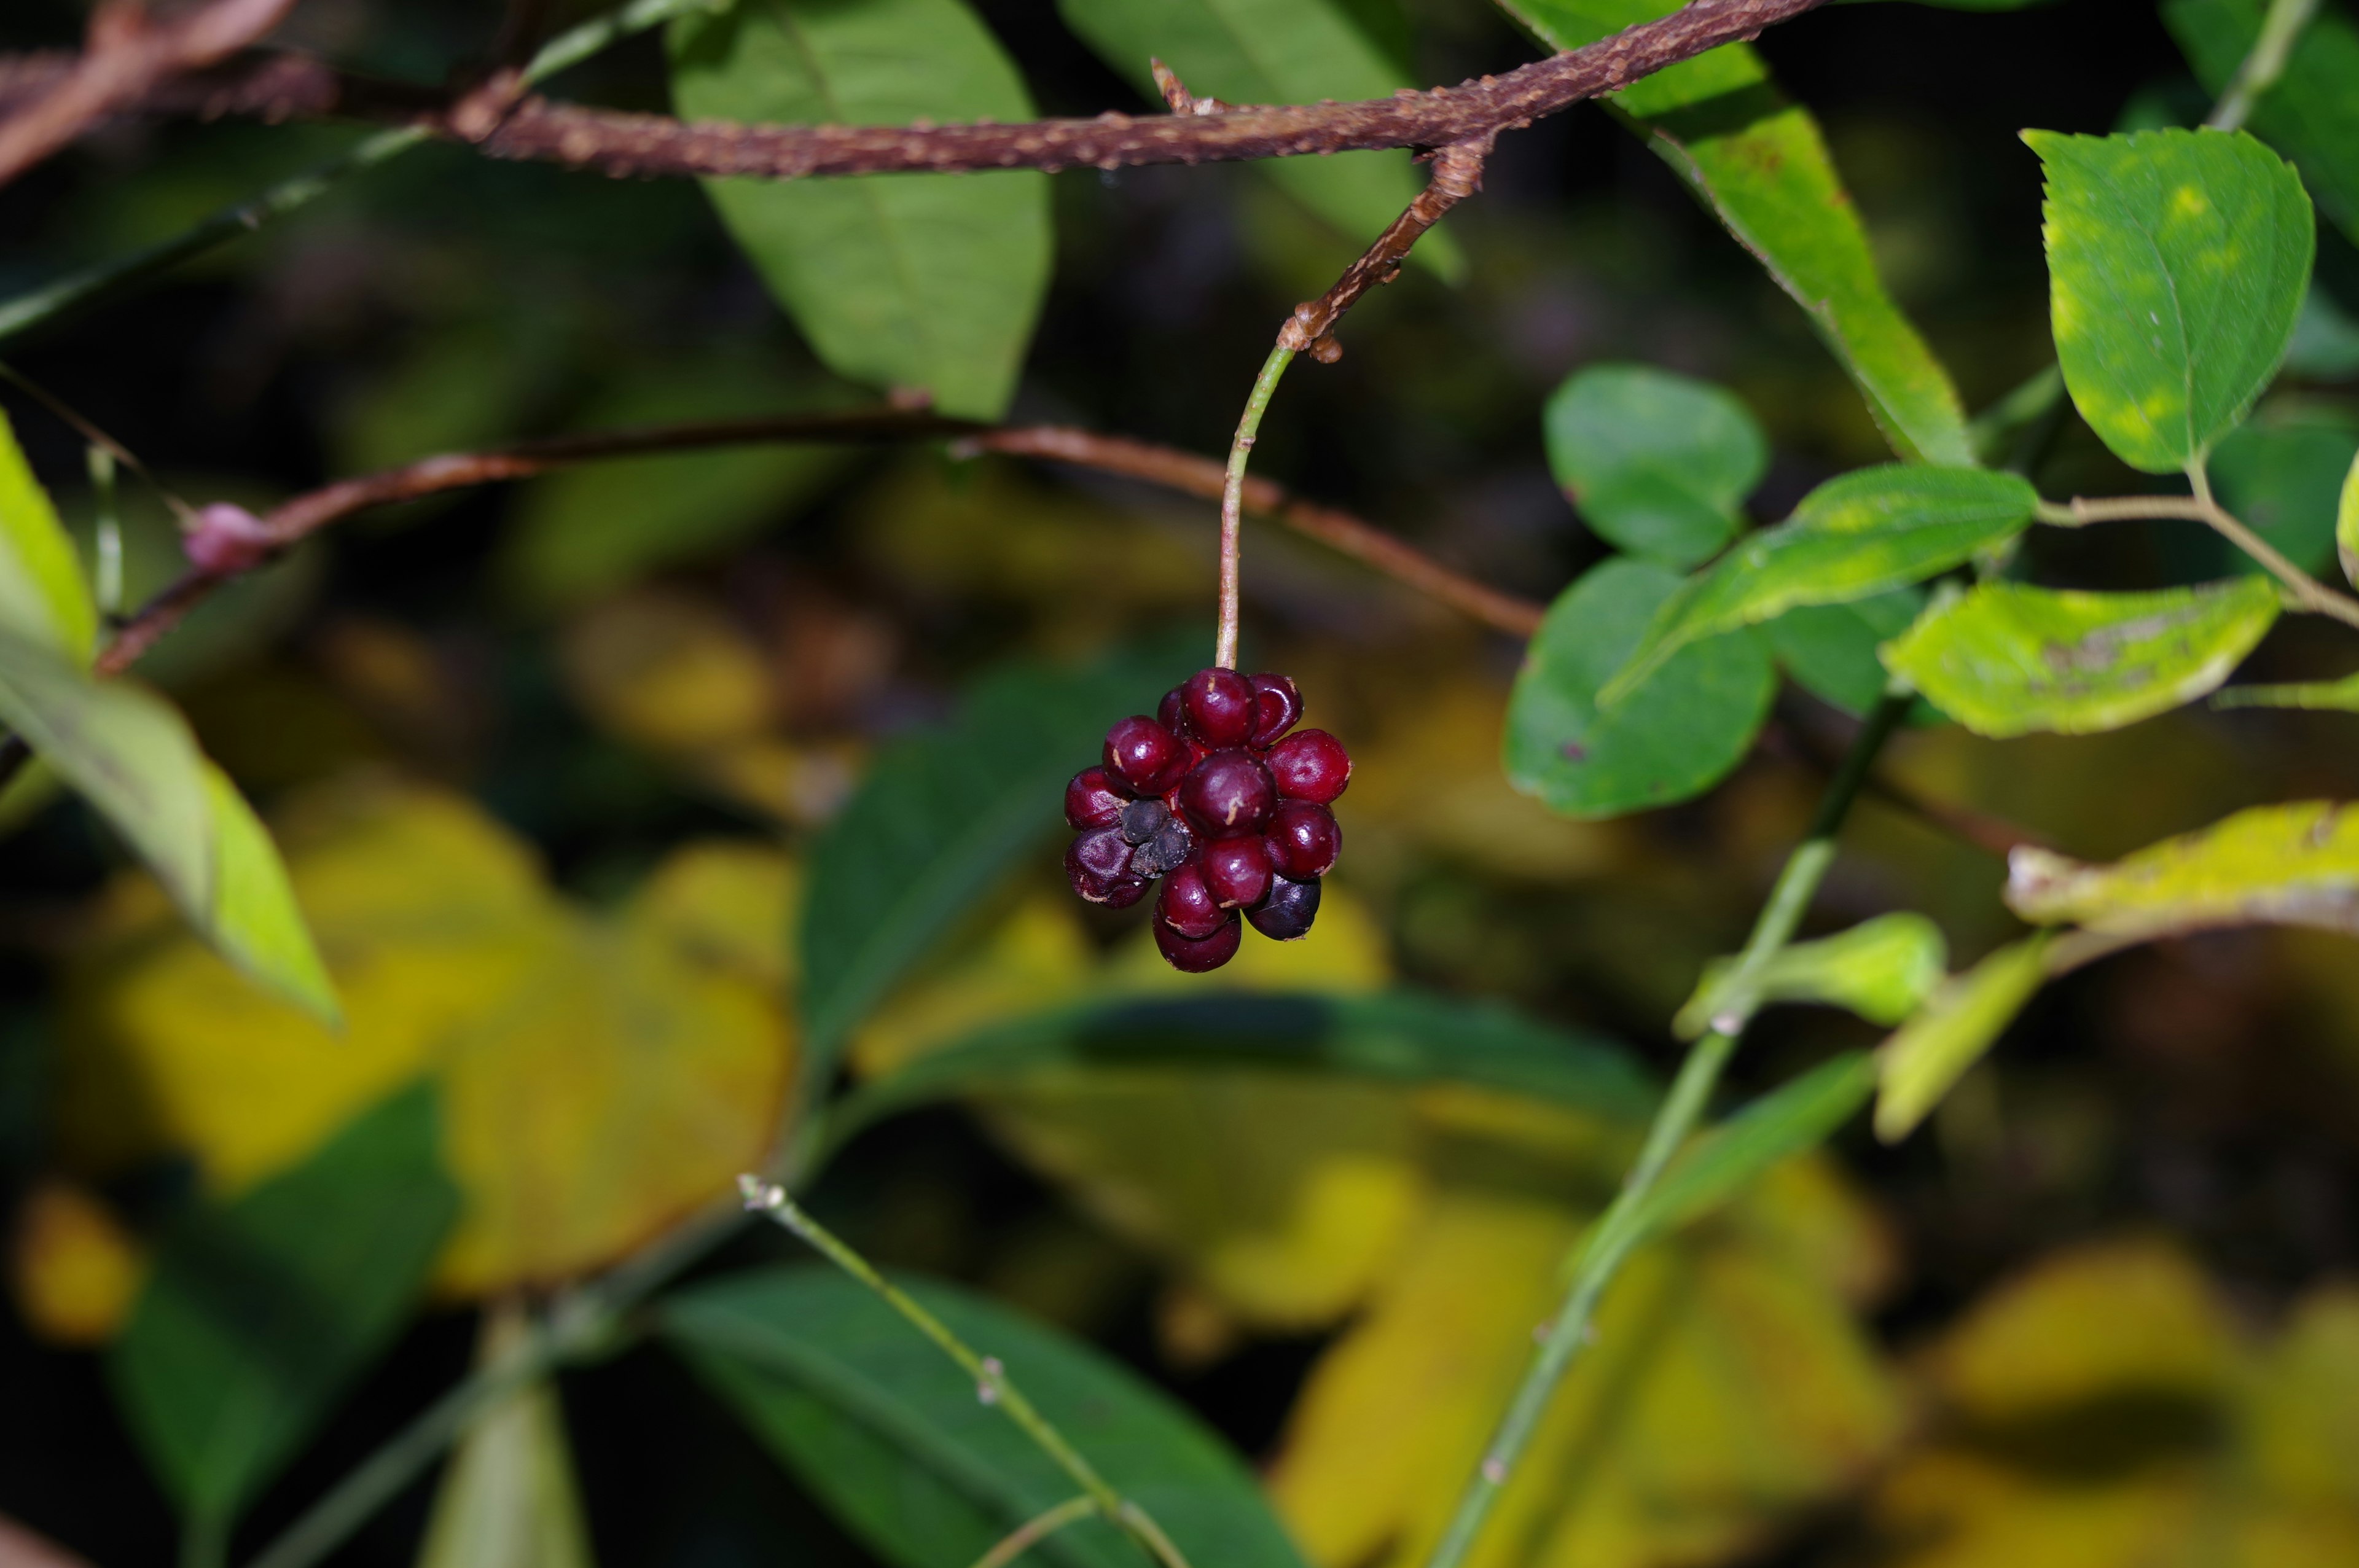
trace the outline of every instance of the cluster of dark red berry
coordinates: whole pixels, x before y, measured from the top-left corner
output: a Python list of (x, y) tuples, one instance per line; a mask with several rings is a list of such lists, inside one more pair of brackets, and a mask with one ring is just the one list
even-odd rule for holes
[(1065, 816), (1078, 834), (1065, 859), (1074, 891), (1089, 902), (1122, 908), (1136, 902), (1162, 877), (1153, 929), (1160, 952), (1176, 968), (1190, 973), (1215, 969), (1235, 954), (1241, 940), (1241, 914), (1267, 937), (1289, 941), (1310, 931), (1320, 904), (1321, 881), (1340, 853), (1341, 832), (1328, 806), (1347, 785), (1352, 763), (1341, 742), (1319, 729), (1289, 732), (1301, 713), (1301, 699), (1290, 678), (1214, 667), (1202, 670), (1165, 696), (1155, 719), (1136, 715), (1118, 721), (1107, 733), (1103, 763), (1076, 774), (1066, 788)]

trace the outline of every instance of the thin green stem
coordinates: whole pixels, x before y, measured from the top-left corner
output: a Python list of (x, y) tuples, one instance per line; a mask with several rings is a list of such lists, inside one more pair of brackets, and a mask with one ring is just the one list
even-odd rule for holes
[(228, 1552), (228, 1521), (217, 1513), (207, 1511), (191, 1515), (183, 1525), (179, 1541), (179, 1568), (224, 1568)]
[(1690, 1049), (1618, 1195), (1580, 1245), (1567, 1292), (1493, 1434), (1441, 1539), (1427, 1561), (1427, 1568), (1460, 1568), (1527, 1449), (1560, 1382), (1592, 1334), (1596, 1306), (1631, 1251), (1646, 1238), (1640, 1215), (1661, 1172), (1692, 1132), (1754, 1011), (1758, 972), (1791, 937), (1833, 858), (1833, 838), (1866, 779), (1875, 756), (1906, 715), (1914, 694), (1897, 690), (1886, 695), (1871, 715), (1825, 791), (1805, 839), (1795, 849), (1755, 925), (1726, 992), (1731, 1001)]
[(978, 1559), (972, 1568), (1005, 1568), (1029, 1548), (1067, 1525), (1095, 1515), (1100, 1511), (1096, 1499), (1082, 1494), (1040, 1513), (1008, 1534)]
[(2259, 98), (2280, 80), (2296, 40), (2316, 13), (2319, 0), (2272, 0), (2254, 45), (2204, 123), (2211, 128), (2231, 132), (2242, 126)]
[(1244, 485), (1250, 454), (1256, 441), (1258, 430), (1277, 384), (1296, 351), (1281, 345), (1272, 349), (1252, 387), (1228, 456), (1223, 492), (1220, 556), (1219, 618), (1214, 665), (1220, 667), (1235, 668), (1237, 657), (1240, 611), (1240, 553)]
[[(202, 219), (182, 232), (136, 252), (103, 260), (0, 305), (0, 343), (5, 343), (159, 275), (192, 258), (307, 207), (346, 177), (381, 165), (434, 136), (425, 125), (404, 125), (379, 131), (341, 156)], [(582, 61), (620, 39), (688, 12), (711, 8), (715, 0), (635, 0), (630, 4), (576, 27), (545, 44), (521, 73), (524, 84), (530, 85)]]

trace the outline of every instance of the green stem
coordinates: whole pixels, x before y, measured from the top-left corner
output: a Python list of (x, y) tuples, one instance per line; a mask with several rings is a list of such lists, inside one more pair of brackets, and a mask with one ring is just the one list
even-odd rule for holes
[(2243, 124), (2259, 98), (2280, 80), (2294, 44), (2317, 10), (2318, 0), (2272, 0), (2254, 45), (2204, 124), (2221, 131), (2234, 131)]
[(995, 1545), (973, 1564), (973, 1568), (1004, 1568), (1036, 1543), (1067, 1525), (1093, 1516), (1100, 1511), (1096, 1499), (1084, 1494), (1066, 1500), (1027, 1521)]
[(1296, 351), (1281, 345), (1271, 350), (1253, 385), (1232, 445), (1226, 467), (1223, 495), (1220, 558), (1219, 620), (1214, 664), (1220, 667), (1234, 669), (1237, 659), (1240, 610), (1240, 551), (1244, 486), (1249, 457), (1272, 395)]
[[(406, 125), (379, 131), (340, 157), (206, 217), (180, 233), (140, 250), (97, 263), (0, 305), (0, 343), (4, 343), (163, 273), (190, 259), (308, 206), (345, 177), (381, 165), (434, 136), (427, 125)], [(715, 0), (635, 0), (630, 4), (576, 27), (547, 43), (520, 74), (526, 85), (536, 83), (587, 59), (617, 40), (685, 13), (711, 8)]]
[(978, 1354), (919, 1303), (888, 1281), (864, 1258), (799, 1206), (781, 1186), (749, 1175), (740, 1179), (747, 1207), (768, 1216), (875, 1292), (975, 1381), (979, 1398), (999, 1409), (1075, 1482), (1098, 1510), (1126, 1527), (1169, 1568), (1188, 1568), (1176, 1548), (1143, 1509), (1116, 1492), (1012, 1382), (997, 1359)]
[(1597, 1304), (1629, 1254), (1645, 1238), (1639, 1217), (1661, 1172), (1694, 1129), (1756, 1005), (1753, 993), (1761, 968), (1790, 939), (1834, 856), (1833, 838), (1864, 782), (1876, 754), (1908, 712), (1913, 693), (1889, 692), (1870, 715), (1821, 801), (1807, 836), (1793, 852), (1756, 923), (1725, 993), (1732, 1001), (1690, 1050), (1621, 1191), (1579, 1247), (1566, 1295), (1490, 1441), (1427, 1568), (1460, 1568), (1527, 1446), (1562, 1378), (1591, 1336)]
[(209, 1510), (191, 1515), (184, 1523), (179, 1540), (179, 1568), (223, 1568), (228, 1555), (228, 1519), (219, 1514)]

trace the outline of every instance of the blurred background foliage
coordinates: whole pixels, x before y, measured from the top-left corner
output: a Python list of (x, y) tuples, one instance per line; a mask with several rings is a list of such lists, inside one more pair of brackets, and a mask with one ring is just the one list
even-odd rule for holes
[[(351, 1022), (340, 1038), (240, 979), (197, 943), (77, 805), (29, 777), (0, 807), (0, 1105), (12, 1308), (0, 1314), (0, 1510), (104, 1564), (162, 1561), (189, 1478), (149, 1478), (138, 1375), (100, 1362), (198, 1209), (260, 1200), (356, 1138), (398, 1152), (404, 1091), (428, 1084), (451, 1222), (420, 1222), (431, 1302), (321, 1380), (349, 1390), (240, 1530), (257, 1542), (457, 1375), (549, 1287), (627, 1256), (756, 1162), (798, 1086), (797, 922), (809, 847), (885, 744), (943, 722), (979, 674), (1017, 658), (1075, 661), (1205, 617), (1214, 565), (1212, 508), (1109, 480), (935, 449), (776, 448), (622, 460), (362, 517), (211, 604), (146, 666), (271, 818)], [(2341, 937), (2266, 930), (2142, 947), (2053, 988), (1912, 1143), (1884, 1150), (1854, 1131), (1634, 1264), (1485, 1545), (1484, 1564), (1875, 1563), (1954, 1567), (2359, 1562), (2359, 969)], [(1098, 1343), (1236, 1443), (1320, 1568), (1411, 1563), (1432, 1541), (1555, 1290), (1557, 1260), (1613, 1191), (1644, 1116), (1443, 1087), (1132, 1066), (996, 1088), (875, 1126), (829, 1164), (812, 1206), (875, 1259), (952, 1278)], [(971, 911), (850, 1043), (862, 1078), (1044, 1009), (1212, 987), (1372, 994), (1395, 982), (1509, 1003), (1666, 1069), (1669, 1021), (1707, 957), (1732, 950), (1814, 799), (1843, 720), (1789, 688), (1753, 758), (1701, 801), (1610, 824), (1565, 821), (1507, 787), (1496, 758), (1515, 645), (1272, 526), (1249, 528), (1249, 664), (1288, 670), (1357, 758), (1345, 860), (1315, 935), (1186, 982), (1155, 960), (1140, 918), (1076, 906), (1045, 848)], [(434, 451), (636, 422), (852, 406), (866, 395), (818, 369), (693, 186), (601, 180), (432, 146), (13, 358), (194, 496), (255, 503)], [(1803, 318), (1639, 144), (1588, 109), (1506, 139), (1442, 256), (1360, 308), (1338, 367), (1299, 370), (1264, 427), (1258, 470), (1375, 520), (1483, 581), (1542, 600), (1604, 553), (1549, 476), (1539, 407), (1567, 373), (1592, 360), (1643, 361), (1729, 386), (1771, 438), (1756, 521), (1885, 447)], [(1894, 292), (1979, 408), (2049, 362), (2036, 163), (2015, 132), (2166, 122), (2205, 96), (2145, 0), (2070, 0), (1995, 16), (1893, 4), (1830, 8), (1760, 40), (1785, 87), (1820, 115)], [(1359, 244), (1256, 170), (1208, 167), (1054, 178), (1056, 276), (1012, 414), (1217, 451), (1273, 325)], [(700, 1564), (869, 1558), (663, 1350), (638, 1346), (516, 1404), (360, 1534), (340, 1562), (446, 1561), (521, 1487), (560, 1560)], [(1991, 741), (1930, 726), (1895, 742), (1894, 775), (2102, 860), (2264, 799), (2359, 795), (2347, 714), (2186, 711), (2096, 738)], [(166, 232), (346, 142), (330, 127), (116, 126), (0, 194), (0, 293)], [(2221, 488), (2255, 524), (2308, 557), (2359, 436), (2359, 354), (2321, 313), (2269, 405), (2218, 456)], [(1904, 907), (1934, 916), (1962, 967), (2009, 936), (1998, 861), (1871, 797), (1818, 906), (1824, 929)], [(310, 0), (290, 31), (343, 61), (429, 81), (485, 47), (482, 5)], [(1370, 35), (1427, 82), (1507, 67), (1530, 47), (1473, 0), (1364, 0)], [(1138, 103), (1040, 0), (981, 4), (1044, 114)], [(1767, 1018), (1734, 1070), (1748, 1093), (1877, 1034), (1848, 1017), (1791, 1010)], [(2108, 586), (2200, 581), (2225, 564), (2192, 524), (2105, 534)], [(29, 402), (0, 395), (68, 518), (89, 516), (79, 439)], [(581, 72), (580, 96), (660, 107), (662, 52), (643, 38)], [(2069, 416), (2038, 477), (2050, 495), (2135, 486)], [(2316, 629), (2287, 623), (2256, 657), (2261, 679), (2338, 674)], [(174, 569), (168, 514), (130, 515), (131, 595)], [(2359, 253), (2321, 224), (2321, 296), (2359, 310)], [(72, 40), (74, 7), (27, 0), (7, 19), (12, 47)], [(2054, 532), (2035, 542), (2049, 581), (2096, 570), (2094, 539)], [(768, 1231), (730, 1242), (724, 1262), (793, 1254)]]

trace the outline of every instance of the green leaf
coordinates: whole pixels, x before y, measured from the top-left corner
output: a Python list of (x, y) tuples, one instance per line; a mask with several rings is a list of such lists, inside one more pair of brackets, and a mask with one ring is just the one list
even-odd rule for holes
[(1515, 787), (1571, 816), (1598, 818), (1679, 802), (1702, 792), (1734, 768), (1749, 749), (1776, 688), (1773, 667), (1759, 640), (1749, 630), (1697, 643), (1678, 651), (1619, 708), (1601, 711), (1597, 690), (1637, 646), (1654, 612), (1679, 589), (1680, 579), (1660, 567), (1618, 557), (1593, 568), (1557, 599), (1530, 644), (1511, 696), (1503, 746), (1504, 769)]
[(108, 1356), (110, 1378), (131, 1428), (168, 1490), (192, 1520), (223, 1527), (302, 1443), (343, 1390), (397, 1334), (458, 1210), (458, 1195), (436, 1165), (437, 1122), (431, 1093), (420, 1087), (401, 1092), (357, 1117), (303, 1163), (223, 1206), (201, 1207), (168, 1233), (125, 1330)]
[(1716, 1014), (1742, 1004), (1783, 1001), (1818, 1002), (1844, 1008), (1875, 1023), (1896, 1024), (1915, 1010), (1946, 973), (1947, 945), (1939, 927), (1924, 915), (1903, 912), (1875, 917), (1837, 935), (1781, 948), (1741, 996), (1733, 992), (1728, 983), (1737, 970), (1737, 959), (1725, 957), (1710, 961), (1696, 990), (1673, 1021), (1675, 1035), (1692, 1040), (1708, 1032)]
[(1322, 1075), (1399, 1084), (1456, 1083), (1567, 1104), (1636, 1122), (1648, 1114), (1658, 1096), (1623, 1047), (1602, 1037), (1543, 1025), (1495, 1004), (1398, 989), (1370, 995), (1245, 992), (1091, 1002), (997, 1023), (920, 1057), (854, 1091), (827, 1119), (828, 1143), (838, 1148), (867, 1126), (907, 1108), (1046, 1074), (1157, 1066)]
[[(1924, 608), (1928, 596), (1923, 589), (1912, 585), (1843, 604), (1794, 608), (1767, 622), (1761, 631), (1784, 671), (1814, 697), (1855, 718), (1863, 718), (1879, 702), (1890, 679), (1876, 651), (1883, 643), (1905, 631)], [(1921, 703), (1924, 714), (1938, 719), (1939, 714)]]
[(1550, 470), (1594, 532), (1627, 553), (1674, 569), (1689, 568), (1723, 546), (1741, 525), (1736, 509), (1758, 483), (1767, 463), (1767, 442), (1752, 415), (1734, 395), (1715, 385), (1642, 364), (1602, 364), (1586, 367), (1566, 379), (1545, 405), (1544, 426)]
[(2268, 579), (2248, 578), (2197, 588), (2134, 594), (2057, 591), (2008, 582), (1987, 582), (1947, 603), (1939, 603), (1884, 651), (1886, 663), (1946, 713), (1979, 734), (2004, 737), (2041, 730), (2086, 733), (2118, 728), (2199, 697), (2220, 685), (2273, 623), (2279, 608), (2278, 593)]
[(2291, 924), (2359, 934), (2359, 817), (2343, 802), (2307, 802), (2250, 808), (2202, 829), (2165, 840), (2109, 865), (2093, 865), (2028, 846), (2011, 853), (2006, 901), (2019, 916), (2038, 924), (2076, 924), (2093, 931), (2139, 939), (2207, 928), (2259, 924)]
[(231, 780), (208, 760), (201, 763), (210, 812), (214, 861), (214, 881), (210, 918), (196, 923), (212, 945), (241, 969), (333, 1027), (341, 1027), (342, 1016), (332, 985), (293, 892), (288, 875), (274, 841)]
[[(475, 1417), (443, 1469), (419, 1559), (419, 1568), (592, 1568), (592, 1552), (555, 1383), (541, 1378), (515, 1390)], [(521, 1308), (500, 1306), (487, 1313), (482, 1348), (494, 1355), (514, 1348), (527, 1325)]]
[[(1813, 327), (1858, 386), (1880, 428), (1903, 459), (1955, 465), (1973, 462), (1964, 416), (1948, 375), (1887, 293), (1876, 270), (1865, 232), (1810, 112), (1787, 101), (1753, 49), (1734, 43), (1654, 74), (1605, 102), (1672, 167), (1737, 240), (1764, 263), (1775, 283), (1806, 310)], [(1502, 7), (1555, 50), (1571, 49), (1678, 9), (1677, 0), (1501, 0)]]
[(33, 475), (4, 413), (0, 415), (0, 633), (61, 654), (78, 665), (87, 665), (95, 646), (97, 612), (72, 546), (46, 493)]
[(1967, 974), (1946, 981), (1910, 1021), (1878, 1047), (1879, 1089), (1874, 1121), (1876, 1137), (1888, 1144), (1906, 1137), (1987, 1051), (2043, 982), (2049, 935), (2042, 933), (1996, 950)]
[(2339, 492), (2334, 535), (2338, 559), (2347, 579), (2359, 586), (2359, 454), (2354, 454), (2351, 468), (2347, 470)]
[[(705, 186), (726, 224), (823, 362), (849, 378), (897, 389), (925, 390), (943, 414), (996, 419), (1011, 396), (1049, 276), (1051, 257), (1048, 177), (1034, 170), (958, 175), (907, 174), (841, 179), (711, 179)], [(1029, 121), (1035, 112), (1017, 71), (987, 29), (961, 0), (742, 0), (723, 12), (683, 16), (670, 31), (673, 97), (682, 116), (763, 123), (900, 124), (921, 119)]]
[(1690, 1145), (1669, 1169), (1632, 1222), (1642, 1232), (1674, 1229), (1702, 1217), (1751, 1188), (1766, 1172), (1782, 1162), (1817, 1147), (1868, 1101), (1876, 1083), (1876, 1060), (1866, 1052), (1846, 1052), (1752, 1102)]
[(1807, 494), (1787, 524), (1754, 534), (1687, 583), (1659, 609), (1632, 656), (1600, 692), (1601, 705), (1615, 708), (1673, 653), (1695, 641), (1771, 619), (1795, 607), (1848, 602), (1904, 586), (1962, 563), (2027, 526), (2038, 497), (2027, 481), (2016, 475), (1988, 470), (1888, 465), (1843, 475)]
[[(2344, 409), (2316, 405), (2268, 408), (2220, 441), (2208, 467), (2223, 501), (2242, 520), (2300, 568), (2313, 572), (2324, 567), (2332, 555), (2337, 498), (2359, 447), (2359, 423)], [(2263, 572), (2260, 563), (2207, 531), (2203, 535), (2220, 571)]]
[(1021, 667), (1001, 671), (977, 685), (951, 725), (908, 738), (879, 753), (860, 789), (812, 848), (800, 935), (805, 1082), (824, 1083), (849, 1033), (916, 961), (1016, 863), (1038, 850), (1060, 820), (1062, 782), (1101, 755), (1104, 731), (1116, 719), (1147, 708), (1187, 672), (1186, 654), (1135, 651), (1080, 671)]
[[(1059, 0), (1060, 16), (1110, 69), (1134, 82), (1158, 107), (1163, 99), (1150, 74), (1150, 59), (1164, 60), (1195, 95), (1246, 105), (1380, 100), (1401, 89), (1421, 87), (1333, 0)], [(1267, 160), (1257, 167), (1357, 247), (1370, 243), (1414, 200), (1425, 183), (1404, 151), (1370, 150)], [(1412, 253), (1454, 280), (1463, 270), (1462, 257), (1444, 228), (1427, 234)]]
[[(998, 1409), (979, 1400), (974, 1383), (871, 1291), (828, 1267), (771, 1267), (701, 1284), (670, 1297), (658, 1310), (665, 1339), (854, 1533), (896, 1568), (965, 1568), (1013, 1529), (1075, 1494), (1077, 1486)], [(1116, 1490), (1146, 1509), (1191, 1563), (1230, 1568), (1303, 1568), (1247, 1467), (1186, 1409), (1093, 1349), (951, 1284), (902, 1281), (909, 1292), (965, 1343), (1001, 1361), (1011, 1379)], [(1072, 1568), (1144, 1568), (1149, 1560), (1109, 1522), (1093, 1518), (1055, 1532), (1035, 1550)]]
[(2359, 673), (2338, 680), (2304, 683), (2240, 685), (2223, 687), (2212, 697), (2210, 706), (2219, 709), (2258, 708), (2359, 712)]
[(2051, 322), (2059, 356), (2074, 403), (2091, 427), (2117, 456), (2144, 472), (2176, 472), (2197, 461), (2245, 414), (2283, 358), (2310, 276), (2315, 237), (2310, 203), (2294, 171), (2248, 134), (2168, 129), (2104, 137), (2028, 131), (2023, 138), (2041, 157), (2047, 176), (2044, 233), (2051, 277)]
[[(2319, 6), (2299, 34), (2276, 83), (2256, 102), (2247, 123), (2252, 130), (2293, 158), (2320, 205), (2345, 232), (2359, 242), (2359, 27), (2332, 5)], [(2257, 0), (2170, 0), (2163, 6), (2163, 18), (2208, 93), (2221, 93), (2259, 37), (2266, 6)]]
[(2328, 380), (2345, 380), (2359, 373), (2359, 327), (2339, 307), (2314, 277), (2296, 322), (2283, 369), (2288, 374)]

